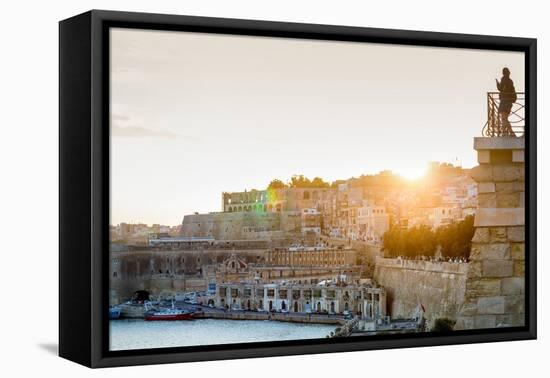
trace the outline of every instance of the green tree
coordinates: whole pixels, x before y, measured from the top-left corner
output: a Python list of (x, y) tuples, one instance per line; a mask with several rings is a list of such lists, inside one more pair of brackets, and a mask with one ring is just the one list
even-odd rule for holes
[(429, 256), (433, 256), (439, 246), (444, 257), (459, 257), (468, 258), (471, 247), (471, 241), (474, 232), (473, 221), (473, 216), (468, 216), (462, 221), (445, 226), (439, 228), (435, 231), (426, 226), (418, 226), (407, 229), (402, 229), (395, 226), (390, 228), (383, 236), (383, 245), (386, 255), (390, 257), (395, 257), (401, 255), (412, 258), (419, 255)]
[(456, 322), (457, 321), (447, 318), (439, 318), (435, 320), (434, 325), (431, 331), (436, 332), (449, 332), (453, 331), (453, 328)]

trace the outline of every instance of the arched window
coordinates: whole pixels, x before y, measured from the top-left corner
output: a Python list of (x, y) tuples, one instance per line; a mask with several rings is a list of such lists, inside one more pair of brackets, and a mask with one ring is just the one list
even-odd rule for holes
[(310, 192), (308, 191), (304, 191), (303, 194), (303, 199), (305, 200), (309, 200), (310, 198)]

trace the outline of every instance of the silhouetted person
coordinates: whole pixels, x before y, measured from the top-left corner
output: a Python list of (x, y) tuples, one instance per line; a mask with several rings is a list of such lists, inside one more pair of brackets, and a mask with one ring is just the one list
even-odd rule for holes
[(501, 124), (500, 136), (515, 136), (508, 118), (510, 114), (513, 105), (517, 99), (517, 95), (514, 86), (514, 84), (510, 77), (510, 71), (506, 66), (502, 71), (503, 75), (500, 82), (496, 79), (495, 79), (498, 91), (499, 91), (499, 98), (500, 102), (498, 110)]

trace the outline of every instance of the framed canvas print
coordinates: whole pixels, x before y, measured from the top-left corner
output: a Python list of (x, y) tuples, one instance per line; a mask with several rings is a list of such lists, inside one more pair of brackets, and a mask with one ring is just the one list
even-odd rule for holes
[(92, 11), (60, 22), (60, 356), (88, 366), (99, 367), (529, 339), (536, 338), (536, 43), (534, 39), (103, 11)]

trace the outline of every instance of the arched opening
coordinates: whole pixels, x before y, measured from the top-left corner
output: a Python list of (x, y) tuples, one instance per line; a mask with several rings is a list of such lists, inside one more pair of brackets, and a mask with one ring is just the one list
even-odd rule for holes
[(282, 300), (281, 307), (282, 310), (286, 310), (286, 303), (283, 301)]
[(269, 311), (271, 312), (273, 309), (273, 303), (270, 299), (269, 304)]
[(247, 304), (246, 307), (247, 305), (247, 310), (250, 310), (251, 306), (250, 305), (250, 300), (247, 300)]
[(321, 303), (319, 302), (317, 302), (317, 312), (321, 312)]
[(259, 309), (263, 309), (263, 300), (260, 300), (259, 303)]
[(310, 198), (310, 192), (308, 191), (304, 191), (303, 194), (303, 199), (305, 200), (309, 200)]
[(349, 311), (349, 305), (347, 301), (344, 306), (344, 311)]
[(331, 314), (332, 313), (336, 312), (335, 311), (335, 306), (334, 302), (331, 302), (330, 307)]
[(294, 303), (294, 312), (298, 312), (298, 303), (296, 300)]

